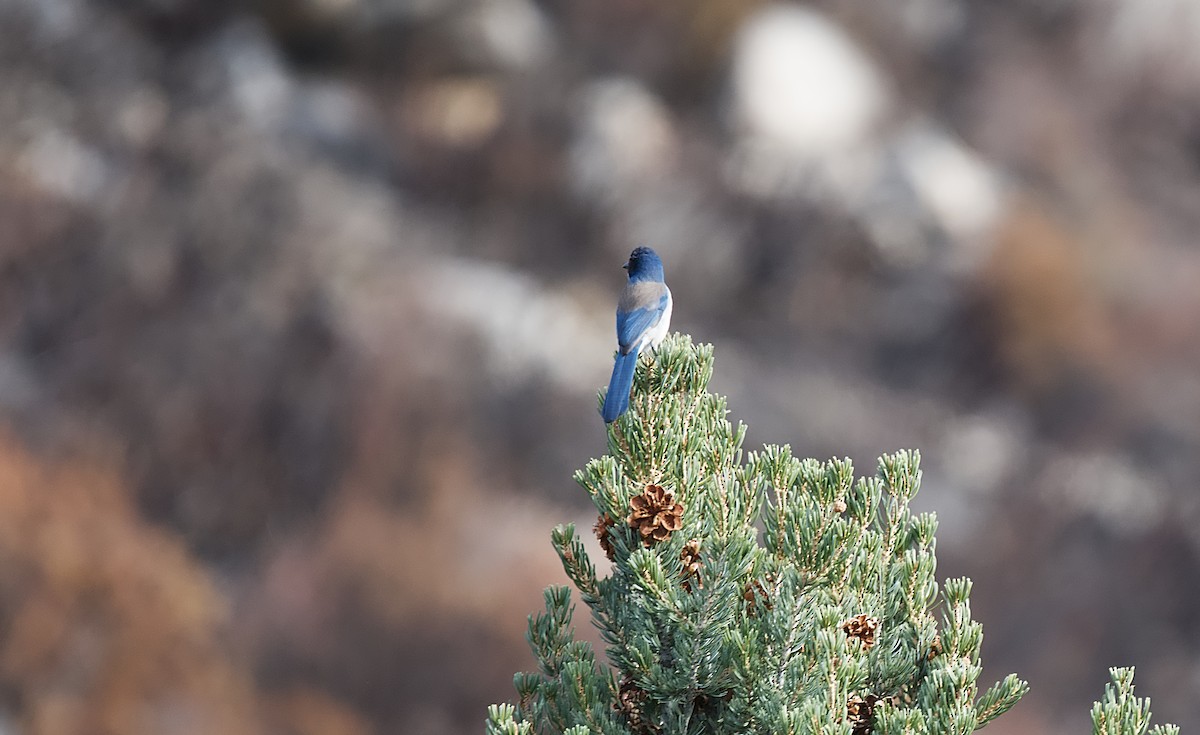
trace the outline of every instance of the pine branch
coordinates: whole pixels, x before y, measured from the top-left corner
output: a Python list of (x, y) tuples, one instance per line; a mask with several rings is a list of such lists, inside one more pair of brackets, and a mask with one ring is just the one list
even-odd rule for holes
[[(1148, 730), (1151, 716), (1150, 699), (1134, 697), (1134, 668), (1110, 668), (1111, 683), (1107, 684), (1102, 699), (1094, 704), (1091, 711), (1094, 735), (1144, 735)], [(1180, 729), (1174, 725), (1160, 725), (1149, 731), (1151, 735), (1178, 735)]]

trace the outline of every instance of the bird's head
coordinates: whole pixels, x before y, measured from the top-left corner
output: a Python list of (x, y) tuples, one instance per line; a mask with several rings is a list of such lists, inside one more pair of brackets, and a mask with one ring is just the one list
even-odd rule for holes
[(627, 263), (623, 266), (628, 272), (630, 281), (653, 281), (664, 282), (664, 275), (662, 261), (653, 249), (646, 247), (637, 247), (631, 254)]

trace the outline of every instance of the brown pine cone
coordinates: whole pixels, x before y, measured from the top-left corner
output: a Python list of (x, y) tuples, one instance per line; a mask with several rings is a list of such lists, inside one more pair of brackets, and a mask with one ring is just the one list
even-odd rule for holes
[(876, 635), (879, 625), (879, 621), (864, 614), (860, 614), (844, 622), (841, 627), (848, 637), (858, 639), (868, 651), (876, 643)]
[(645, 491), (640, 495), (633, 497), (630, 502), (631, 512), (627, 519), (628, 524), (638, 531), (645, 546), (649, 547), (659, 542), (667, 540), (672, 533), (682, 528), (682, 516), (684, 509), (682, 505), (675, 502), (674, 494), (660, 486), (651, 484), (647, 486)]
[(686, 591), (691, 592), (693, 582), (699, 588), (703, 587), (699, 576), (701, 567), (700, 552), (700, 540), (693, 538), (687, 542), (681, 553), (681, 560), (683, 564), (683, 586)]
[(607, 514), (603, 514), (599, 516), (593, 528), (594, 533), (602, 549), (610, 561), (615, 561), (615, 550), (611, 542), (610, 533), (610, 529), (616, 526), (616, 522)]

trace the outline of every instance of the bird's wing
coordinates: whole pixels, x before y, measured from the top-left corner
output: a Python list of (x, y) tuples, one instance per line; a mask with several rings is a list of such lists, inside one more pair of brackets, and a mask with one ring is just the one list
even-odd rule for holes
[(644, 333), (660, 319), (671, 297), (664, 283), (642, 282), (628, 285), (618, 304), (617, 317), (617, 332), (618, 342), (622, 353), (628, 353), (639, 341)]

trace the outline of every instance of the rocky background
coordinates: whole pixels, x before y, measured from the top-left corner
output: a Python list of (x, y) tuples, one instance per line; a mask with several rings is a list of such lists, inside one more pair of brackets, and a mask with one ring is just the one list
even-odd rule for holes
[(565, 581), (547, 538), (555, 522), (593, 520), (569, 473), (605, 448), (594, 396), (611, 369), (613, 304), (629, 249), (647, 243), (662, 253), (676, 301), (674, 326), (718, 347), (715, 386), (749, 427), (748, 446), (787, 441), (803, 456), (849, 455), (868, 473), (881, 451), (920, 447), (927, 471), (920, 507), (939, 512), (941, 576), (973, 576), (989, 682), (1015, 670), (1034, 691), (989, 733), (1088, 732), (1087, 710), (1114, 665), (1133, 665), (1158, 718), (1200, 728), (1200, 4), (1187, 0), (845, 0), (798, 4), (710, 0), (0, 0), (0, 734), (478, 734), (487, 703), (511, 699), (511, 673), (532, 666), (522, 632), (545, 584)]

